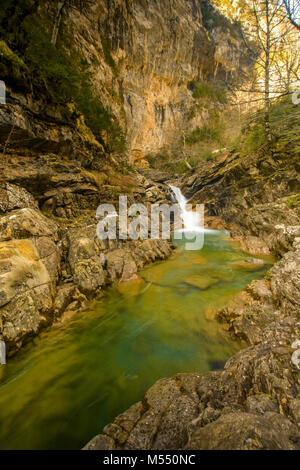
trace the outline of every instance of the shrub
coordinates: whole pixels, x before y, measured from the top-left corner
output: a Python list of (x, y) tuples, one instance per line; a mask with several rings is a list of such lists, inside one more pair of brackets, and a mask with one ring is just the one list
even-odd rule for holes
[(291, 210), (292, 209), (300, 207), (300, 196), (299, 194), (295, 194), (288, 197), (286, 202), (287, 208), (288, 206)]
[[(293, 105), (291, 97), (287, 96), (272, 102), (270, 110), (270, 126), (272, 137), (271, 148), (276, 151), (287, 152), (292, 155), (300, 155), (300, 106)], [(264, 112), (260, 108), (249, 120), (242, 130), (240, 138), (235, 145), (235, 149), (239, 151), (242, 155), (246, 155), (250, 153), (257, 152), (268, 146), (265, 136), (264, 125)]]
[(190, 86), (192, 89), (194, 99), (208, 98), (215, 102), (218, 102), (224, 104), (227, 102), (226, 90), (213, 84), (211, 84), (207, 82), (201, 81), (203, 82), (193, 82)]
[(193, 168), (195, 168), (200, 165), (205, 161), (213, 159), (214, 157), (210, 149), (203, 149), (197, 152), (197, 154), (191, 155), (185, 155), (181, 152), (178, 151), (168, 152), (163, 148), (159, 153), (155, 154), (150, 154), (146, 155), (146, 159), (147, 159), (149, 163), (151, 168), (158, 169), (169, 172), (170, 174), (174, 174), (181, 175), (185, 173), (190, 170), (186, 162)]
[(115, 75), (118, 75), (119, 71), (118, 72), (118, 68), (111, 54), (111, 49), (110, 45), (109, 40), (102, 35), (101, 36), (101, 42), (104, 55), (104, 59), (106, 63), (110, 66)]
[(220, 116), (218, 112), (214, 110), (212, 110), (209, 117), (208, 122), (204, 123), (202, 127), (196, 127), (186, 138), (186, 142), (189, 146), (199, 142), (209, 142), (222, 143), (222, 134), (225, 125)]
[(209, 31), (218, 27), (225, 31), (229, 31), (233, 37), (238, 37), (241, 28), (238, 22), (231, 22), (229, 19), (216, 9), (206, 2), (201, 2), (201, 9), (203, 20), (203, 24), (205, 28)]
[(263, 125), (260, 123), (256, 123), (251, 125), (251, 127), (247, 131), (244, 138), (242, 142), (241, 154), (243, 155), (247, 155), (247, 154), (256, 152), (263, 146), (266, 141)]

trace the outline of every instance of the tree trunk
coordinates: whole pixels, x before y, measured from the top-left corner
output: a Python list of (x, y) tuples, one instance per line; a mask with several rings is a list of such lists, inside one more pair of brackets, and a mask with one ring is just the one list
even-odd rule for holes
[(265, 102), (264, 107), (265, 132), (268, 143), (272, 139), (271, 135), (270, 124), (270, 47), (271, 49), (270, 21), (269, 0), (265, 0), (266, 14), (266, 31), (267, 35), (265, 55), (266, 55), (265, 74), (265, 89), (264, 98)]

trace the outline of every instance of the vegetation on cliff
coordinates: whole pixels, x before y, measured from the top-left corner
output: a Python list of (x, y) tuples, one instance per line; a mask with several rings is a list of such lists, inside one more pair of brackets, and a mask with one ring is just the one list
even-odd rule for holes
[[(72, 34), (66, 23), (62, 29), (55, 46), (51, 41), (51, 32), (54, 21), (54, 11), (49, 2), (45, 1), (34, 2), (30, 0), (5, 0), (0, 13), (0, 33), (5, 36), (7, 42), (1, 41), (0, 46), (6, 62), (0, 66), (1, 76), (12, 87), (24, 92), (31, 91), (35, 99), (48, 103), (64, 107), (65, 118), (72, 122), (76, 121), (76, 115), (81, 114), (97, 140), (110, 152), (123, 152), (126, 148), (126, 141), (124, 133), (117, 120), (108, 106), (104, 106), (94, 92), (92, 82), (92, 77), (88, 63), (74, 44)], [(68, 113), (68, 103), (74, 103), (72, 114)], [(108, 50), (105, 46), (105, 61), (109, 56)]]
[(276, 100), (270, 104), (270, 130), (271, 138), (268, 142), (265, 137), (265, 126), (263, 110), (257, 110), (247, 118), (241, 134), (233, 146), (233, 149), (246, 156), (255, 152), (281, 152), (295, 156), (300, 155), (300, 107), (292, 102), (291, 96), (287, 96)]

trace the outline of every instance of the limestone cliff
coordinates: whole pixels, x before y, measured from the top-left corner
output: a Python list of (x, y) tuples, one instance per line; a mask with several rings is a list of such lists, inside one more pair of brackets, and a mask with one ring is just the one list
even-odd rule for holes
[(135, 0), (128, 2), (118, 0), (104, 3), (94, 14), (100, 15), (98, 22), (111, 46), (112, 54), (119, 69), (119, 82), (122, 102), (124, 110), (132, 161), (141, 158), (145, 153), (159, 150), (163, 146), (177, 146), (183, 129), (195, 126), (205, 118), (205, 109), (191, 123), (188, 118), (188, 112), (194, 101), (190, 85), (192, 81), (219, 79), (239, 73), (246, 73), (249, 60), (239, 28), (226, 23), (216, 25), (213, 18), (207, 20), (212, 9), (207, 2), (195, 0), (176, 0), (158, 1)]
[[(118, 121), (127, 138), (130, 162), (140, 166), (144, 164), (143, 157), (149, 152), (157, 152), (161, 147), (174, 148), (180, 143), (183, 130), (192, 129), (207, 119), (207, 109), (201, 109), (191, 118), (190, 111), (195, 101), (193, 97), (193, 83), (200, 81), (228, 82), (232, 78), (243, 79), (247, 75), (251, 62), (239, 24), (234, 24), (220, 14), (205, 0), (98, 0), (81, 11), (72, 8), (65, 12), (61, 22), (58, 36), (57, 49), (86, 62), (91, 78), (93, 91), (103, 105), (111, 109), (114, 120)], [(30, 76), (20, 85), (16, 79), (8, 81), (9, 102), (21, 105), (17, 117), (17, 126), (33, 134), (41, 135), (44, 143), (45, 129), (51, 131), (48, 140), (61, 143), (75, 141), (74, 129), (68, 129), (67, 122), (77, 122), (77, 130), (82, 140), (89, 141), (98, 157), (103, 153), (90, 136), (78, 122), (78, 117), (60, 103), (49, 103), (36, 95), (36, 85), (30, 86)], [(30, 17), (44, 23), (44, 29), (50, 38), (56, 12), (56, 2), (42, 1)], [(0, 121), (5, 121), (7, 131), (14, 120), (7, 112)], [(19, 66), (23, 78), (27, 75), (25, 62)], [(34, 121), (38, 118), (48, 122), (42, 126)], [(60, 125), (53, 129), (53, 121)], [(24, 111), (34, 113), (28, 117)], [(19, 44), (17, 53), (23, 49)], [(3, 131), (4, 137), (8, 134)]]
[[(247, 73), (250, 62), (241, 32), (238, 27), (234, 27), (224, 19), (223, 24), (215, 24), (213, 16), (209, 16), (213, 10), (208, 3), (197, 0), (173, 0), (161, 1), (133, 0), (126, 2), (119, 0), (101, 1), (91, 12), (91, 23), (85, 27), (91, 32), (93, 25), (98, 24), (98, 34), (104, 36), (118, 70), (117, 77), (104, 66), (101, 71), (95, 68), (95, 75), (99, 81), (103, 80), (106, 85), (114, 88), (119, 95), (122, 106), (117, 111), (118, 116), (122, 116), (122, 107), (125, 113), (125, 122), (130, 149), (131, 161), (139, 160), (148, 152), (158, 151), (163, 146), (174, 148), (178, 142), (182, 132), (187, 126), (194, 127), (205, 119), (205, 109), (191, 123), (188, 118), (188, 112), (194, 102), (190, 85), (192, 81), (213, 79)], [(87, 49), (92, 46), (86, 43)]]

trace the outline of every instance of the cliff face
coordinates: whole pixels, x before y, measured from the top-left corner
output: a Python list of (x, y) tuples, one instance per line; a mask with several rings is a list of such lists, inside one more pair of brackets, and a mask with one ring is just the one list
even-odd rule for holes
[[(83, 11), (73, 8), (65, 11), (61, 20), (56, 47), (58, 51), (63, 50), (70, 56), (84, 59), (90, 72), (93, 92), (102, 104), (109, 107), (127, 137), (130, 163), (143, 167), (145, 153), (154, 153), (163, 147), (176, 148), (180, 142), (183, 131), (190, 131), (207, 120), (208, 112), (204, 107), (191, 115), (191, 110), (195, 104), (193, 93), (194, 84), (201, 81), (214, 81), (222, 85), (234, 78), (244, 79), (251, 63), (240, 27), (217, 13), (206, 0), (98, 0)], [(101, 149), (77, 122), (70, 109), (61, 105), (51, 108), (49, 102), (45, 105), (24, 79), (21, 88), (15, 76), (13, 80), (8, 79), (9, 93), (14, 104), (20, 103), (24, 110), (18, 110), (16, 130), (20, 125), (22, 138), (24, 130), (32, 136), (40, 137), (44, 146), (46, 141), (54, 142), (77, 141), (74, 132), (67, 129), (66, 122), (76, 123), (81, 140), (88, 141), (97, 155), (104, 154)], [(56, 2), (43, 1), (31, 16), (41, 23), (45, 22), (44, 30), (50, 39), (57, 8)], [(9, 131), (13, 118), (8, 111), (0, 120), (5, 122), (4, 139)], [(19, 64), (22, 76), (27, 75), (26, 64)], [(47, 125), (35, 122), (38, 114), (38, 119), (47, 120)], [(26, 116), (25, 108), (30, 110), (35, 115)], [(54, 130), (53, 121), (58, 124)]]
[[(214, 11), (208, 3), (197, 0), (132, 0), (128, 1), (118, 0), (109, 1), (101, 0), (90, 10), (90, 20), (85, 19), (85, 24), (79, 28), (78, 18), (70, 17), (77, 30), (79, 47), (88, 54), (93, 45), (109, 48), (116, 67), (107, 67), (100, 58), (100, 65), (94, 68), (95, 86), (101, 95), (100, 83), (105, 82), (106, 91), (110, 86), (120, 96), (119, 107), (115, 105), (114, 109), (120, 119), (124, 118), (130, 150), (131, 162), (139, 161), (148, 152), (154, 152), (165, 146), (170, 148), (176, 146), (184, 129), (194, 127), (205, 120), (206, 111), (202, 110), (190, 121), (187, 113), (194, 103), (191, 82), (200, 80), (227, 79), (238, 74), (246, 74), (249, 66), (249, 60), (240, 30), (237, 26), (233, 27), (223, 16), (223, 23), (218, 24), (214, 16)], [(82, 38), (83, 31), (93, 31), (93, 40)]]

